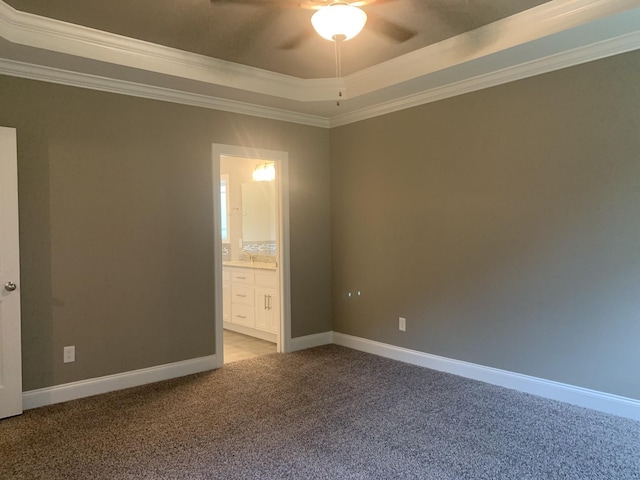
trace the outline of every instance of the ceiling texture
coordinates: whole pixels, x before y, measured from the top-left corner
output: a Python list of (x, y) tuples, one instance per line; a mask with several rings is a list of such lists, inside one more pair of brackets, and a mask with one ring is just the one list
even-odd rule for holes
[(332, 0), (64, 0), (0, 0), (0, 73), (250, 114), (321, 126), (338, 125), (623, 52), (640, 48), (640, 0), (363, 0), (358, 3), (370, 17), (362, 32), (355, 38), (344, 43), (342, 50), (342, 78), (336, 78), (334, 45), (313, 32), (310, 21), (313, 11)]

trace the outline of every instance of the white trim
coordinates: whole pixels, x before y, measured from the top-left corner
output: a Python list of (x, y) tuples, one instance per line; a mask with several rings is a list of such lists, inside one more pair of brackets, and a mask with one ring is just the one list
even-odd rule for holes
[(499, 85), (608, 57), (640, 49), (640, 32), (632, 32), (624, 35), (534, 60), (458, 81), (454, 81), (425, 89), (419, 92), (384, 102), (373, 102), (368, 106), (331, 117), (325, 117), (194, 93), (122, 80), (5, 59), (0, 59), (0, 74), (89, 89), (181, 104), (324, 128), (332, 128), (352, 123)]
[(120, 35), (20, 11), (0, 0), (0, 36), (17, 44), (168, 75), (172, 75), (197, 81), (298, 101), (319, 101), (334, 98), (336, 90), (344, 88), (343, 80), (334, 79), (307, 80), (197, 54)]
[(324, 332), (305, 336), (301, 337), (292, 338), (290, 345), (290, 352), (293, 352), (310, 348), (316, 347), (333, 343), (332, 331), (327, 331), (329, 332)]
[(330, 128), (357, 122), (414, 107), (476, 91), (555, 71), (612, 56), (640, 49), (640, 31), (638, 31), (552, 55), (510, 66), (483, 74), (479, 74), (463, 80), (447, 82), (442, 85), (429, 88), (417, 93), (368, 106), (360, 109), (331, 117), (330, 122)]
[[(568, 49), (580, 47), (588, 48), (591, 44), (623, 34), (638, 30), (637, 21), (640, 3), (636, 0), (554, 0), (462, 34), (428, 46), (347, 76), (345, 80), (349, 98), (360, 96), (465, 64), (471, 64), (481, 59), (493, 70), (503, 55), (510, 56), (514, 48), (525, 47), (527, 51), (521, 54), (537, 59), (542, 59)], [(590, 28), (590, 24), (598, 23), (598, 28)], [(554, 41), (548, 41), (552, 36)]]
[(469, 378), (535, 395), (576, 405), (640, 421), (640, 400), (606, 393), (503, 370), (421, 352), (378, 342), (337, 332), (332, 332), (333, 343), (365, 352), (408, 363)]
[(281, 158), (278, 163), (276, 183), (278, 195), (278, 216), (279, 220), (278, 237), (280, 244), (278, 249), (280, 265), (279, 272), (279, 284), (281, 293), (280, 298), (280, 310), (281, 314), (278, 340), (279, 338), (278, 348), (280, 352), (285, 353), (290, 352), (291, 336), (291, 324), (292, 320), (291, 305), (290, 230), (290, 188), (289, 165), (288, 152), (285, 158)]
[(288, 152), (240, 146), (221, 144), (212, 144), (212, 176), (214, 184), (213, 193), (214, 231), (214, 262), (215, 288), (214, 297), (216, 306), (215, 315), (216, 352), (219, 356), (219, 366), (223, 366), (224, 358), (222, 297), (222, 245), (220, 233), (220, 209), (216, 207), (219, 197), (220, 156), (225, 156), (242, 158), (270, 160), (277, 163), (276, 174), (277, 172), (276, 185), (279, 200), (278, 205), (279, 226), (278, 233), (279, 270), (280, 274), (279, 280), (281, 293), (280, 298), (281, 323), (279, 331), (276, 335), (277, 352), (288, 352), (291, 339), (291, 304), (290, 271), (289, 183), (289, 161)]
[(221, 225), (221, 209), (219, 208), (220, 196), (220, 177), (221, 173), (220, 164), (220, 158), (222, 154), (222, 145), (212, 144), (212, 189), (213, 229), (212, 236), (214, 243), (213, 275), (214, 277), (214, 323), (215, 349), (217, 360), (216, 367), (220, 368), (224, 365), (223, 300), (223, 289), (222, 260), (223, 256), (222, 252)]
[(106, 376), (49, 387), (23, 392), (22, 397), (23, 406), (25, 410), (63, 402), (109, 392), (171, 379), (214, 369), (217, 365), (216, 355), (203, 357)]
[[(327, 128), (355, 122), (434, 101), (575, 65), (640, 48), (640, 0), (556, 0), (358, 72), (341, 79), (302, 79), (207, 57), (18, 11), (0, 0), (0, 36), (15, 43), (104, 62), (104, 71), (111, 72), (108, 63), (200, 82), (221, 88), (213, 95), (204, 95), (189, 91), (191, 87), (170, 88), (138, 84), (117, 79), (119, 71), (108, 73), (110, 78), (30, 64), (39, 60), (24, 53), (19, 54), (24, 63), (8, 60), (0, 61), (0, 73), (16, 76), (179, 103)], [(221, 98), (239, 90), (252, 93), (252, 104)], [(340, 109), (326, 109), (334, 103), (337, 90), (345, 92)], [(483, 38), (495, 39), (483, 45), (477, 41)], [(92, 68), (78, 62), (78, 71)], [(321, 111), (330, 113), (326, 116), (312, 114)], [(163, 79), (157, 78), (155, 82), (162, 85)]]
[[(336, 332), (324, 332), (290, 339), (288, 351), (292, 352), (333, 343), (339, 345), (411, 364), (433, 369), (547, 398), (564, 402), (640, 421), (640, 400), (606, 393), (512, 372), (439, 356)], [(219, 362), (215, 355), (199, 358), (71, 383), (24, 392), (22, 397), (25, 410), (165, 380), (197, 373), (217, 368)]]
[[(344, 91), (347, 98), (352, 98), (425, 76), (440, 70), (505, 51), (515, 46), (531, 43), (558, 33), (572, 29), (578, 29), (589, 23), (610, 18), (638, 7), (638, 0), (555, 0), (512, 16), (369, 68), (342, 79), (303, 79), (188, 52), (17, 10), (0, 0), (0, 34), (9, 41), (22, 45), (129, 67), (301, 102), (334, 101), (336, 90)], [(472, 50), (465, 47), (471, 41), (475, 46), (478, 38), (490, 38), (495, 40)], [(543, 47), (538, 55), (545, 56), (549, 53)], [(583, 43), (591, 43), (591, 38), (582, 38)]]
[(264, 106), (160, 87), (83, 73), (69, 71), (45, 66), (41, 66), (5, 59), (0, 59), (0, 74), (95, 90), (175, 103), (271, 119), (318, 127), (328, 128), (329, 120), (323, 117)]

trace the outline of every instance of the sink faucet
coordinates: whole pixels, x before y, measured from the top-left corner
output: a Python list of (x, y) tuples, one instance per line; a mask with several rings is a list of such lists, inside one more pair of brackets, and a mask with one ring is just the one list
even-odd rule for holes
[(241, 253), (241, 257), (248, 257), (248, 260), (252, 265), (254, 261), (254, 258), (252, 254), (248, 251), (243, 249)]

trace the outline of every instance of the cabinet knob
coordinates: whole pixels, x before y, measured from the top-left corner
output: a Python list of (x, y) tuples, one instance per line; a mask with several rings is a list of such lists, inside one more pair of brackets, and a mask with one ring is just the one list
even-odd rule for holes
[(14, 282), (10, 281), (6, 283), (4, 287), (6, 291), (11, 292), (16, 290), (17, 286)]

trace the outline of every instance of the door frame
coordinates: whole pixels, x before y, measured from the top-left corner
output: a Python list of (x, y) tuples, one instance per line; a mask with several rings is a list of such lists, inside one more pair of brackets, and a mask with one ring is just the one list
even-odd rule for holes
[(278, 352), (289, 352), (291, 341), (291, 318), (290, 247), (289, 224), (289, 165), (288, 152), (240, 146), (221, 144), (212, 144), (212, 164), (214, 235), (214, 276), (215, 288), (214, 292), (215, 310), (215, 347), (217, 368), (224, 366), (223, 320), (222, 301), (222, 254), (220, 196), (220, 160), (222, 156), (245, 158), (255, 160), (273, 161), (276, 165), (276, 184), (278, 211), (278, 238), (279, 266), (278, 270), (280, 290), (280, 304), (281, 309), (280, 326), (277, 336), (277, 346)]
[[(0, 127), (0, 205), (2, 210), (0, 214), (0, 281), (0, 303), (5, 304), (0, 306), (0, 365), (0, 418), (21, 414), (23, 410), (22, 388), (20, 290), (19, 234), (18, 211), (17, 157), (17, 137), (15, 128)], [(15, 290), (7, 291), (4, 286), (9, 282), (15, 283)]]

